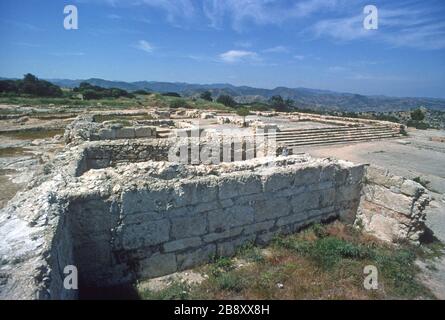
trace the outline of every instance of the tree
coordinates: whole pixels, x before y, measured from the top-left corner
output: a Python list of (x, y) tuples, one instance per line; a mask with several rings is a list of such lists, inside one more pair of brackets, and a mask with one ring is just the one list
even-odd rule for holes
[(57, 96), (62, 96), (63, 94), (61, 88), (47, 81), (40, 80), (34, 75), (28, 73), (24, 77), (22, 81), (18, 81), (19, 91), (22, 93), (37, 96), (46, 96), (50, 97)]
[(226, 106), (226, 107), (230, 107), (232, 108), (236, 106), (236, 101), (229, 95), (220, 95), (217, 100), (217, 102), (222, 104)]
[(180, 98), (181, 96), (181, 95), (175, 92), (168, 92), (160, 94), (163, 96), (174, 97)]
[(411, 112), (411, 119), (415, 121), (420, 121), (424, 120), (425, 116), (425, 115), (421, 109), (419, 108)]
[(246, 118), (250, 113), (250, 112), (247, 108), (243, 107), (238, 109), (237, 108), (236, 113), (237, 115), (243, 117), (243, 127), (247, 126), (246, 125)]
[(210, 91), (206, 91), (202, 93), (201, 92), (200, 98), (207, 101), (213, 101), (212, 97), (212, 93)]
[(277, 96), (272, 96), (269, 101), (271, 107), (277, 111), (278, 111), (282, 112), (287, 111), (288, 107), (286, 103), (283, 98), (279, 95), (275, 95)]
[(139, 89), (141, 90), (137, 90), (133, 92), (134, 94), (139, 95), (147, 95), (151, 93), (146, 90)]
[(17, 83), (17, 81), (11, 80), (1, 80), (0, 83), (0, 92), (5, 93), (13, 93), (17, 94), (19, 89)]

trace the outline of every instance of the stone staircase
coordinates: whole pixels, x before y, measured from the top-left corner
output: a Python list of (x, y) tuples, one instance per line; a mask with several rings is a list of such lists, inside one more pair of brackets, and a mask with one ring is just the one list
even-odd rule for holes
[(391, 138), (400, 137), (400, 133), (393, 128), (385, 126), (372, 126), (344, 127), (340, 127), (332, 127), (313, 129), (286, 129), (276, 132), (275, 134), (269, 133), (263, 134), (269, 139), (276, 138), (277, 145), (281, 145), (290, 148), (294, 148), (302, 146), (348, 143), (359, 142)]

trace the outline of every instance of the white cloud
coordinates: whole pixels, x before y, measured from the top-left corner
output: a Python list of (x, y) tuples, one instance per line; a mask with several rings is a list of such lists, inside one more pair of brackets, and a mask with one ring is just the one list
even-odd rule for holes
[(363, 39), (371, 39), (375, 41), (383, 42), (394, 47), (408, 47), (431, 50), (445, 48), (445, 22), (437, 18), (437, 12), (431, 9), (420, 9), (417, 7), (409, 7), (397, 8), (379, 8), (379, 28), (376, 30), (364, 30), (363, 25), (364, 15), (358, 15), (334, 19), (328, 19), (322, 20), (305, 30), (305, 33), (309, 33), (316, 37), (329, 37), (337, 41), (345, 42)]
[(160, 9), (166, 12), (167, 16), (167, 20), (172, 23), (176, 23), (180, 19), (192, 19), (195, 15), (195, 8), (191, 0), (142, 0), (140, 2), (152, 7)]
[(137, 43), (136, 48), (146, 52), (149, 53), (151, 53), (154, 49), (154, 48), (150, 43), (145, 40), (139, 40), (138, 45)]
[(209, 20), (212, 27), (219, 28), (223, 25), (224, 18), (228, 17), (231, 20), (233, 28), (238, 31), (242, 31), (246, 23), (251, 22), (258, 25), (280, 25), (290, 19), (305, 17), (325, 9), (330, 10), (337, 9), (339, 5), (347, 0), (308, 0), (296, 2), (289, 2), (277, 0), (227, 0), (223, 1), (219, 0), (204, 0), (203, 5), (203, 9), (204, 13)]
[(220, 59), (224, 62), (229, 63), (233, 63), (245, 60), (253, 59), (257, 61), (258, 57), (257, 53), (251, 51), (235, 50), (231, 50), (226, 52), (219, 55)]
[(305, 56), (303, 55), (294, 55), (294, 58), (298, 60), (300, 60), (300, 61), (305, 59)]
[(268, 53), (288, 53), (289, 51), (287, 47), (283, 46), (279, 45), (281, 46), (277, 46), (263, 50), (263, 52)]

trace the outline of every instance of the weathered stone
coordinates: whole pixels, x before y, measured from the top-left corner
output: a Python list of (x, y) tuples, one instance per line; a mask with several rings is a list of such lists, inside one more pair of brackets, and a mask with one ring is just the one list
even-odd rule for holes
[(182, 250), (190, 248), (196, 247), (202, 244), (201, 238), (197, 237), (192, 237), (194, 238), (190, 238), (182, 239), (170, 242), (164, 244), (164, 248), (165, 252), (173, 252)]
[(135, 129), (131, 127), (123, 127), (125, 128), (118, 129), (116, 130), (115, 135), (116, 139), (131, 139), (135, 138)]
[(196, 215), (174, 218), (172, 218), (172, 224), (171, 235), (173, 239), (178, 239), (191, 237), (195, 236), (199, 236), (205, 234), (207, 230), (207, 214), (194, 214)]
[(229, 256), (233, 256), (236, 252), (237, 249), (243, 245), (249, 242), (254, 242), (256, 236), (254, 235), (250, 235), (248, 236), (244, 236), (233, 240), (222, 242), (217, 244), (216, 251), (216, 255), (220, 257)]
[(224, 239), (231, 238), (240, 235), (243, 231), (243, 227), (237, 227), (231, 229), (219, 232), (211, 233), (207, 234), (203, 236), (203, 240), (207, 243), (218, 241)]
[(418, 196), (423, 193), (425, 192), (425, 188), (418, 183), (411, 180), (405, 180), (402, 184), (400, 188), (400, 191), (404, 194), (410, 196), (414, 196), (412, 197)]
[(316, 208), (319, 206), (320, 198), (320, 193), (318, 192), (314, 192), (310, 193), (305, 193), (291, 197), (291, 204), (294, 212), (300, 212)]
[(177, 254), (177, 259), (178, 269), (181, 270), (187, 269), (193, 266), (196, 266), (203, 263), (211, 261), (215, 257), (216, 251), (216, 247), (214, 244), (210, 244), (195, 250), (194, 250), (183, 253)]
[(256, 202), (254, 206), (255, 212), (255, 221), (258, 222), (269, 220), (282, 216), (285, 216), (289, 214), (291, 210), (291, 207), (287, 198), (277, 198), (273, 199), (261, 201)]
[(288, 188), (292, 185), (295, 178), (293, 173), (291, 172), (278, 172), (278, 173), (270, 175), (265, 176), (264, 187), (264, 192), (273, 192), (281, 189)]
[(133, 225), (123, 226), (122, 233), (122, 245), (124, 249), (132, 249), (159, 244), (169, 240), (170, 224), (168, 220), (164, 219), (165, 220), (160, 220), (138, 225)]
[(174, 254), (155, 254), (148, 258), (141, 261), (139, 270), (140, 270), (139, 276), (142, 278), (151, 278), (158, 277), (164, 275), (173, 273), (177, 271), (176, 258)]
[(135, 137), (137, 138), (141, 138), (156, 137), (156, 129), (151, 127), (136, 127), (135, 130)]
[(254, 175), (234, 175), (229, 178), (225, 178), (220, 181), (219, 186), (219, 199), (227, 199), (242, 195), (256, 194), (262, 192), (262, 185), (261, 180), (258, 176)]
[(245, 225), (254, 221), (254, 211), (252, 207), (246, 206), (236, 206), (221, 210), (216, 210), (208, 213), (209, 227), (209, 232), (221, 232), (229, 229), (235, 227)]

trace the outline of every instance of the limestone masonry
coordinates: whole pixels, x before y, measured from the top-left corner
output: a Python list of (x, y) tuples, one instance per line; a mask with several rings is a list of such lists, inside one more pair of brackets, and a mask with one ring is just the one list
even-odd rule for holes
[[(305, 154), (287, 155), (260, 153), (258, 144), (253, 146), (252, 159), (244, 159), (248, 150), (243, 150), (243, 161), (189, 164), (168, 161), (173, 141), (159, 137), (159, 132), (175, 125), (171, 121), (144, 123), (126, 127), (113, 124), (98, 124), (90, 117), (81, 117), (70, 125), (65, 134), (67, 146), (29, 185), (29, 190), (18, 194), (0, 214), (0, 299), (76, 299), (79, 291), (63, 289), (64, 268), (71, 264), (78, 268), (80, 289), (92, 287), (105, 287), (168, 274), (207, 262), (215, 257), (232, 255), (239, 246), (248, 242), (267, 244), (277, 235), (295, 232), (312, 223), (338, 218), (357, 225), (387, 241), (402, 239), (417, 241), (425, 229), (423, 209), (428, 205), (429, 198), (424, 188), (412, 181), (390, 175), (380, 169), (338, 160), (312, 158)], [(216, 117), (211, 112), (201, 116), (206, 119)], [(204, 137), (204, 141), (213, 139), (210, 132)]]

